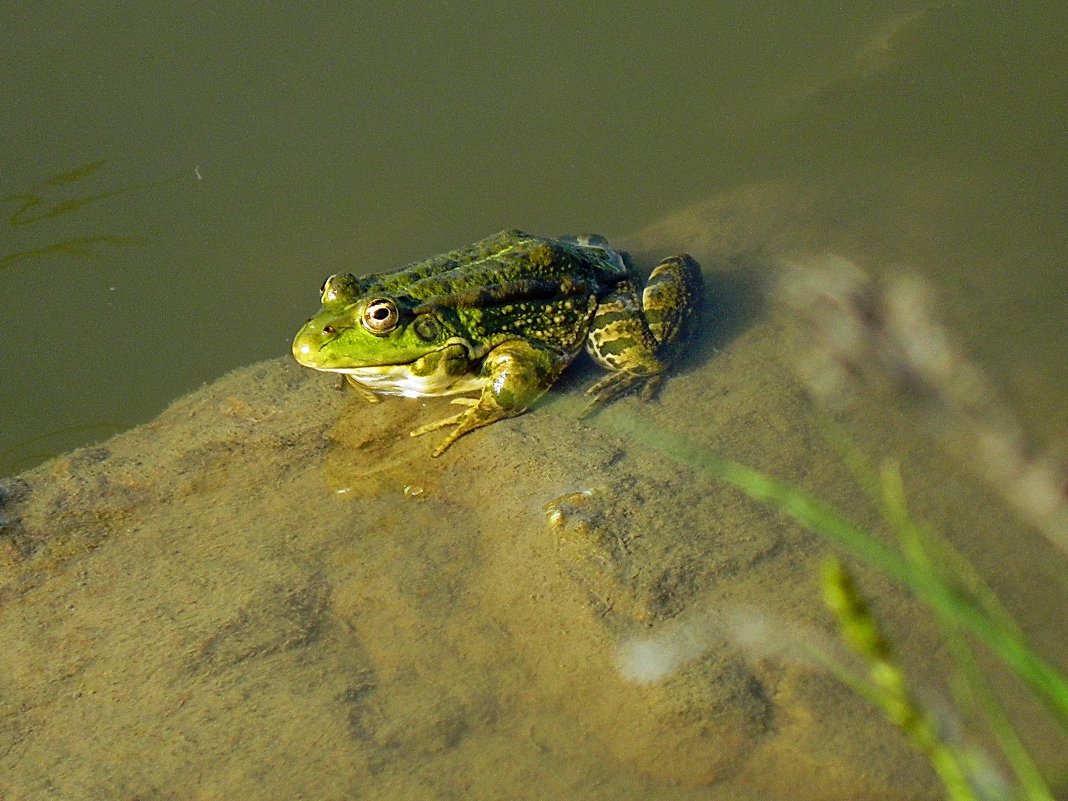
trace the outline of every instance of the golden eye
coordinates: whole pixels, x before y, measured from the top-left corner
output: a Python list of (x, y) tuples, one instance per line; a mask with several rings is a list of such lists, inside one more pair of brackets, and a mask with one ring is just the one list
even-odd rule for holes
[(396, 327), (399, 317), (398, 311), (395, 302), (388, 298), (377, 298), (369, 301), (364, 308), (362, 318), (362, 325), (373, 334), (380, 335), (387, 333)]

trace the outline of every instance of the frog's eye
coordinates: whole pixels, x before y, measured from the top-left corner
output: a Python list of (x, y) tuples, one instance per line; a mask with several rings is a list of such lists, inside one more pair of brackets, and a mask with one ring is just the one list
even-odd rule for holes
[(397, 326), (399, 315), (396, 305), (393, 300), (386, 298), (371, 299), (364, 308), (362, 318), (362, 325), (373, 334), (380, 335), (387, 333)]
[(324, 305), (338, 300), (338, 280), (341, 276), (334, 274), (325, 279), (320, 289), (320, 297), (321, 301)]
[(333, 274), (324, 281), (320, 289), (320, 296), (323, 306), (341, 302), (353, 302), (359, 294), (359, 283), (351, 274)]

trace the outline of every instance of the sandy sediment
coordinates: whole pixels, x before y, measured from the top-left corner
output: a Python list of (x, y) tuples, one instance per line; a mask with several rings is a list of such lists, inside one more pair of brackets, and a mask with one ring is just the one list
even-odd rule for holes
[[(4, 481), (0, 511), (0, 633), (6, 669), (0, 673), (0, 796), (7, 798), (291, 798), (735, 799), (804, 798), (933, 799), (941, 794), (927, 767), (900, 735), (847, 689), (790, 653), (789, 638), (827, 638), (833, 627), (818, 599), (817, 573), (828, 546), (713, 478), (576, 417), (581, 387), (596, 377), (591, 366), (575, 365), (550, 401), (533, 413), (472, 433), (438, 459), (429, 458), (436, 434), (412, 439), (407, 431), (449, 412), (447, 402), (389, 399), (372, 407), (328, 379), (281, 358), (236, 371), (178, 401), (151, 423)], [(687, 247), (703, 262), (709, 291), (706, 333), (653, 404), (626, 398), (604, 412), (687, 437), (717, 453), (772, 472), (846, 506), (861, 524), (877, 525), (877, 516), (820, 433), (820, 417), (793, 374), (799, 328), (763, 301), (768, 271), (812, 207), (771, 186), (696, 208), (633, 239), (639, 259)], [(956, 470), (882, 398), (871, 397), (838, 418), (863, 444), (903, 459), (916, 513), (944, 529), (1004, 589), (1026, 584), (1011, 606), (1041, 651), (1053, 652), (1064, 636), (1038, 623), (1056, 594), (1057, 568), (1044, 541), (1006, 511), (966, 471)], [(916, 603), (862, 569), (861, 582), (921, 686), (939, 687), (945, 666), (937, 636)], [(619, 672), (619, 647), (636, 636), (657, 633), (691, 641), (677, 669), (659, 682), (637, 683)]]

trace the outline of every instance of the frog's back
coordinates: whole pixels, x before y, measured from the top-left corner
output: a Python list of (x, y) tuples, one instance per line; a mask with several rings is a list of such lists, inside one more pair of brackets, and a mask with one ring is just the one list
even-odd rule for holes
[(459, 249), (408, 265), (396, 271), (369, 276), (362, 279), (387, 293), (404, 294), (419, 301), (523, 281), (548, 282), (582, 281), (588, 284), (590, 293), (595, 295), (618, 282), (628, 272), (619, 254), (609, 248), (603, 237), (546, 239), (514, 229), (503, 231)]

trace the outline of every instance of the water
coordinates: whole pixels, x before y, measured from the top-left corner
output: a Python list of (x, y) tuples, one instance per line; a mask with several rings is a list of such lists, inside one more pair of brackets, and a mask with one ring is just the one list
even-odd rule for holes
[[(778, 4), (595, 4), (549, 12), (539, 7), (425, 5), (367, 10), (332, 4), (309, 11), (173, 5), (139, 13), (103, 4), (66, 4), (22, 10), (3, 24), (4, 74), (0, 103), (5, 142), (0, 170), (5, 216), (34, 194), (45, 208), (65, 199), (105, 194), (93, 203), (26, 225), (3, 225), (0, 258), (84, 237), (120, 238), (89, 245), (86, 259), (55, 252), (1, 264), (3, 329), (0, 449), (9, 470), (147, 419), (177, 395), (234, 367), (285, 352), (292, 331), (315, 309), (318, 283), (330, 271), (384, 269), (516, 224), (538, 232), (598, 231), (617, 236), (723, 190), (765, 180), (838, 181), (842, 197), (856, 197), (859, 215), (869, 195), (914, 174), (904, 220), (870, 220), (873, 234), (892, 244), (905, 223), (922, 219), (948, 251), (911, 266), (934, 276), (959, 305), (956, 321), (1008, 382), (1047, 439), (1063, 438), (1068, 370), (1065, 366), (1066, 159), (1064, 13), (1058, 4), (888, 4), (823, 3), (786, 15)], [(49, 178), (101, 161), (99, 168), (72, 184), (46, 185)]]
[[(0, 25), (5, 78), (0, 88), (0, 121), (6, 134), (0, 162), (0, 312), (5, 339), (0, 347), (0, 473), (6, 474), (151, 418), (173, 399), (235, 367), (287, 353), (293, 332), (317, 307), (319, 282), (331, 272), (383, 270), (516, 225), (541, 234), (594, 231), (622, 240), (690, 205), (767, 188), (811, 200), (812, 242), (830, 242), (874, 271), (912, 270), (928, 278), (941, 294), (944, 317), (997, 382), (1037, 443), (1057, 453), (1068, 454), (1068, 349), (1065, 210), (1068, 205), (1068, 53), (1062, 43), (1068, 12), (1059, 4), (914, 3), (814, 4), (788, 15), (779, 3), (602, 3), (548, 11), (540, 5), (426, 3), (404, 8), (322, 4), (313, 11), (215, 5), (134, 11), (105, 4), (30, 6)], [(394, 561), (433, 565), (383, 502), (391, 544), (370, 562), (355, 541), (351, 563), (332, 563), (328, 579), (356, 576), (336, 597), (362, 610), (364, 575), (400, 608), (416, 601), (388, 581)], [(540, 574), (499, 542), (491, 522), (472, 527), (523, 588), (515, 602), (537, 627)], [(715, 440), (736, 448), (760, 436), (771, 465), (776, 434), (719, 421)], [(517, 733), (549, 752), (575, 747), (583, 732), (558, 734), (548, 711), (539, 731)], [(753, 362), (751, 386), (730, 386), (738, 417), (758, 397), (770, 357)], [(544, 621), (527, 650), (550, 662), (563, 630)], [(190, 537), (193, 570), (211, 568), (214, 553), (201, 538)], [(810, 235), (787, 221), (779, 227), (760, 222), (769, 240)], [(262, 564), (259, 541), (237, 536), (252, 572)], [(729, 543), (743, 562), (755, 548), (740, 526)], [(428, 632), (463, 630), (471, 620), (432, 618)], [(286, 527), (273, 521), (263, 540), (284, 551)], [(178, 564), (160, 585), (184, 603)], [(461, 551), (439, 561), (493, 574)], [(558, 667), (541, 675), (552, 695), (570, 676)], [(583, 712), (591, 721), (611, 721), (609, 698)], [(503, 578), (476, 612), (514, 591)], [(1037, 583), (1020, 591), (1039, 610), (1047, 597)], [(578, 617), (564, 621), (607, 641), (606, 634)], [(380, 610), (383, 650), (393, 647), (387, 613)], [(210, 491), (227, 492), (229, 511), (243, 488), (222, 483)], [(433, 547), (454, 548), (450, 532), (434, 531)], [(427, 527), (457, 509), (421, 511)], [(747, 205), (738, 203), (732, 224), (745, 230)], [(808, 464), (800, 448), (783, 456), (784, 464)], [(436, 463), (441, 482), (469, 485)], [(790, 432), (790, 406), (771, 422)], [(1052, 653), (1060, 635), (1044, 632), (1042, 644)], [(581, 637), (563, 640), (584, 660)], [(552, 439), (552, 417), (534, 421)], [(527, 722), (508, 707), (518, 732)]]

